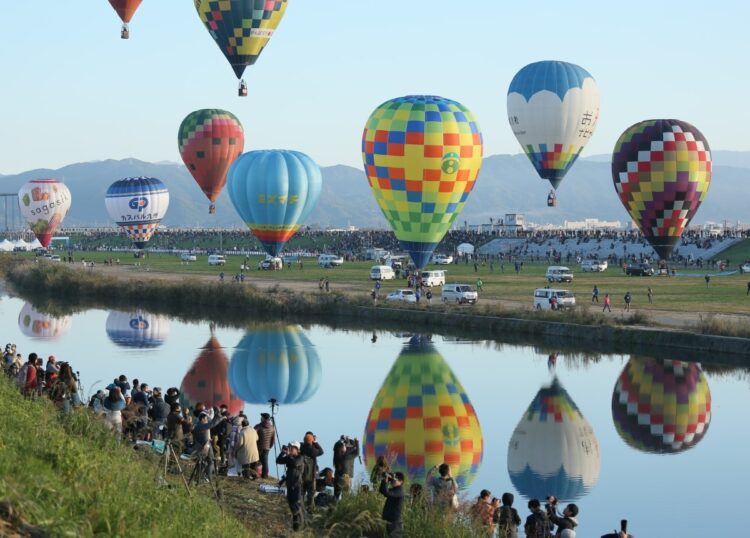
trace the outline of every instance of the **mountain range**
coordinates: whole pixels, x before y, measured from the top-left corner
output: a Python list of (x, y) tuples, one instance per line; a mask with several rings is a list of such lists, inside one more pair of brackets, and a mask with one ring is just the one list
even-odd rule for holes
[[(527, 222), (559, 224), (589, 218), (621, 222), (624, 227), (630, 220), (613, 189), (608, 155), (595, 155), (578, 161), (558, 189), (558, 206), (552, 209), (545, 206), (550, 183), (540, 180), (524, 154), (486, 156), (478, 180), (457, 223), (488, 223), (490, 218), (497, 220), (507, 213), (523, 213)], [(170, 190), (170, 206), (163, 224), (174, 227), (244, 227), (225, 191), (218, 199), (216, 215), (208, 215), (208, 202), (183, 165), (171, 162), (151, 163), (133, 159), (74, 163), (56, 170), (38, 169), (12, 175), (0, 175), (0, 191), (13, 194), (29, 179), (49, 177), (63, 180), (72, 192), (73, 204), (63, 224), (69, 226), (107, 226), (112, 223), (104, 207), (104, 194), (112, 181), (129, 176), (147, 176), (160, 178)], [(322, 168), (323, 188), (319, 202), (307, 224), (323, 227), (387, 228), (387, 224), (372, 196), (362, 169), (341, 165)], [(714, 151), (713, 157), (714, 170), (711, 187), (706, 199), (693, 223), (750, 221), (745, 199), (750, 177), (750, 152)]]

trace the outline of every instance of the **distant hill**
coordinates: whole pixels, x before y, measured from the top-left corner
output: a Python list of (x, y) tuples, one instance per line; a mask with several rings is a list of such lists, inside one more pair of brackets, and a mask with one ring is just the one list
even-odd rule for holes
[[(528, 221), (540, 223), (561, 223), (565, 220), (578, 220), (590, 218), (628, 222), (629, 218), (615, 194), (611, 179), (608, 156), (596, 155), (579, 161), (560, 185), (557, 208), (548, 208), (545, 203), (550, 184), (539, 179), (524, 155), (496, 155), (485, 158), (479, 179), (460, 217), (460, 222), (478, 223), (500, 218), (506, 213), (523, 213)], [(13, 175), (0, 176), (0, 191), (16, 192), (24, 182), (34, 178), (51, 177), (64, 180), (73, 193), (73, 204), (65, 225), (105, 226), (111, 223), (104, 206), (104, 195), (111, 182), (124, 177), (142, 175), (160, 178), (169, 187), (171, 198), (170, 207), (164, 222), (167, 226), (234, 227), (244, 226), (225, 193), (218, 199), (216, 216), (207, 214), (208, 202), (182, 164), (170, 162), (150, 163), (132, 159), (71, 164), (57, 170), (39, 169)], [(326, 227), (344, 227), (350, 225), (362, 228), (385, 228), (386, 223), (371, 194), (362, 169), (340, 165), (323, 168), (323, 189), (319, 204), (310, 217), (308, 224)], [(713, 183), (707, 199), (694, 222), (749, 220), (746, 205), (746, 187), (750, 182), (750, 152), (715, 151), (714, 156), (714, 170)]]

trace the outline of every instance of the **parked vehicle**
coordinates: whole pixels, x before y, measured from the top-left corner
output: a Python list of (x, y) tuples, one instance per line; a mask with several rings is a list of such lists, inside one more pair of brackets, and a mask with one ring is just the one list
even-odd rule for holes
[(750, 262), (745, 262), (744, 264), (740, 266), (740, 273), (750, 273)]
[(259, 261), (258, 268), (260, 270), (279, 270), (283, 269), (283, 260), (279, 257), (268, 257), (260, 262)]
[(573, 308), (576, 303), (575, 296), (571, 291), (563, 289), (547, 288), (539, 288), (534, 291), (533, 302), (533, 307), (537, 310), (550, 310), (551, 306), (550, 299), (554, 296), (557, 300), (557, 309), (566, 309)]
[(626, 266), (626, 272), (625, 270), (627, 276), (653, 276), (655, 272), (654, 268), (646, 263), (631, 263)]
[(437, 286), (441, 286), (445, 284), (445, 270), (429, 270), (427, 271), (422, 271), (420, 274), (422, 281), (423, 285), (428, 287)]
[(391, 292), (386, 298), (386, 300), (391, 301), (400, 301), (405, 302), (416, 303), (416, 296), (414, 291), (410, 289), (401, 289)]
[(222, 255), (217, 255), (213, 254), (208, 256), (208, 265), (213, 266), (222, 266), (226, 264), (226, 260), (224, 256)]
[(180, 257), (181, 261), (186, 262), (193, 262), (197, 261), (197, 257), (193, 254), (187, 253), (182, 253)]
[(600, 272), (605, 271), (608, 267), (608, 261), (590, 260), (584, 260), (581, 264), (581, 272)]
[(335, 255), (329, 254), (323, 254), (319, 256), (318, 261), (319, 266), (325, 268), (330, 268), (340, 266), (344, 263), (343, 257)]
[(474, 304), (478, 301), (478, 294), (475, 288), (467, 284), (453, 284), (445, 284), (442, 289), (442, 300), (445, 304), (449, 302), (459, 304), (467, 303)]
[(392, 267), (385, 265), (377, 265), (370, 268), (370, 279), (375, 280), (392, 280), (396, 278), (395, 272)]
[(563, 266), (549, 266), (545, 274), (545, 278), (550, 282), (573, 282), (573, 274), (571, 270), (567, 267)]
[(50, 261), (59, 262), (61, 261), (61, 257), (58, 255), (51, 255), (50, 257)]
[(454, 261), (451, 255), (438, 254), (433, 256), (432, 263), (438, 265), (450, 265)]

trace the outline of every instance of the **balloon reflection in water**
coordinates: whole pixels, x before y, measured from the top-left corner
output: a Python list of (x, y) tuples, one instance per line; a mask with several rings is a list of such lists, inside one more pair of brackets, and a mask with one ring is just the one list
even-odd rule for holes
[(56, 316), (38, 311), (31, 303), (26, 302), (23, 306), (19, 314), (18, 323), (19, 328), (24, 335), (28, 337), (42, 339), (54, 339), (58, 338), (69, 331), (72, 324), (72, 318), (69, 316)]
[(217, 339), (212, 335), (183, 379), (180, 389), (181, 395), (180, 400), (182, 405), (193, 407), (199, 402), (203, 402), (208, 407), (217, 407), (223, 404), (227, 406), (231, 416), (236, 416), (244, 406), (244, 402), (235, 396), (230, 388), (228, 378), (228, 359)]
[(318, 390), (322, 375), (321, 363), (314, 346), (303, 332), (296, 326), (276, 326), (270, 325), (247, 333), (240, 342), (233, 354), (229, 369), (229, 383), (233, 392), (248, 403), (266, 405), (270, 399), (275, 399), (282, 404), (291, 404), (304, 402), (310, 399)]
[(711, 395), (706, 378), (699, 363), (674, 360), (640, 359), (633, 358), (626, 365), (615, 386), (612, 398), (612, 413), (615, 426), (621, 438), (630, 446), (642, 451), (654, 453), (675, 453), (684, 451), (696, 445), (706, 434), (711, 418)]
[(508, 451), (508, 469), (511, 480), (519, 493), (525, 497), (542, 499), (549, 495), (555, 495), (563, 501), (573, 501), (588, 493), (598, 479), (600, 468), (600, 453), (598, 441), (591, 427), (556, 377), (550, 386), (540, 389), (512, 434)]
[(120, 347), (139, 348), (153, 348), (161, 346), (169, 335), (170, 323), (168, 318), (160, 315), (156, 315), (140, 310), (132, 312), (125, 312), (111, 311), (106, 320), (106, 332), (111, 341)]
[(430, 343), (417, 340), (404, 348), (388, 374), (373, 403), (365, 428), (365, 463), (369, 470), (373, 468), (379, 455), (385, 456), (393, 470), (405, 472), (411, 482), (425, 482), (426, 475), (433, 466), (447, 462), (460, 488), (468, 487), (476, 476), (483, 457), (483, 436), (476, 413), (464, 389), (444, 359)]

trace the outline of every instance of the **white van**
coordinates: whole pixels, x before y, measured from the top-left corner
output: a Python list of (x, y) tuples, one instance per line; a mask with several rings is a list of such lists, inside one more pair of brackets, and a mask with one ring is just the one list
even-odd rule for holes
[(441, 286), (445, 285), (445, 270), (429, 270), (427, 271), (422, 271), (420, 274), (422, 280), (422, 284), (428, 287), (437, 286)]
[(545, 274), (545, 278), (550, 282), (573, 282), (573, 274), (571, 270), (567, 267), (561, 266), (549, 266)]
[(318, 263), (320, 267), (327, 268), (343, 265), (344, 262), (343, 257), (330, 254), (321, 254), (318, 259)]
[(226, 264), (226, 260), (224, 256), (222, 255), (209, 255), (208, 258), (208, 264), (212, 266), (222, 266)]
[(375, 280), (392, 280), (396, 278), (395, 272), (392, 267), (385, 265), (377, 265), (370, 268), (370, 279)]
[(478, 293), (473, 286), (466, 284), (447, 284), (443, 286), (442, 293), (442, 301), (445, 303), (454, 303), (461, 304), (466, 303), (473, 304), (477, 302), (478, 298)]
[(554, 295), (557, 299), (557, 305), (558, 309), (564, 309), (573, 308), (576, 303), (575, 296), (571, 291), (563, 289), (539, 288), (534, 291), (533, 306), (536, 310), (551, 310), (550, 298)]
[(581, 268), (582, 272), (601, 272), (607, 269), (608, 265), (608, 261), (589, 260), (585, 260), (581, 262)]

